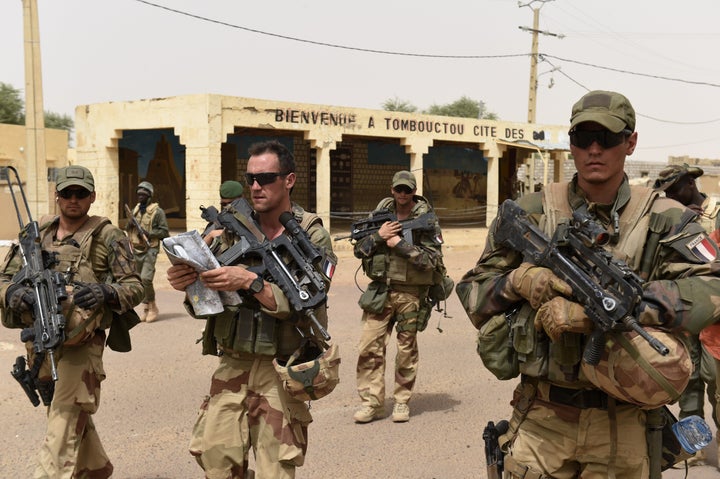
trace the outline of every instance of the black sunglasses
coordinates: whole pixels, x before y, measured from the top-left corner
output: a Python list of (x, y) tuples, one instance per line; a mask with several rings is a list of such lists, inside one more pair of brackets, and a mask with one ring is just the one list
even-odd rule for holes
[(82, 188), (74, 189), (66, 188), (57, 192), (60, 197), (64, 199), (69, 199), (74, 196), (78, 199), (84, 199), (90, 196), (91, 192), (89, 190)]
[(256, 181), (261, 187), (266, 185), (274, 182), (278, 177), (282, 177), (287, 176), (288, 173), (265, 172), (263, 173), (246, 173), (246, 181), (249, 186), (252, 186)]
[(593, 142), (597, 142), (602, 148), (611, 148), (623, 143), (626, 137), (633, 133), (630, 129), (625, 129), (617, 133), (612, 132), (606, 129), (601, 130), (571, 130), (569, 133), (571, 145), (584, 149), (585, 149), (591, 146)]
[(411, 194), (413, 190), (408, 186), (406, 185), (399, 185), (393, 188), (394, 191), (398, 193)]

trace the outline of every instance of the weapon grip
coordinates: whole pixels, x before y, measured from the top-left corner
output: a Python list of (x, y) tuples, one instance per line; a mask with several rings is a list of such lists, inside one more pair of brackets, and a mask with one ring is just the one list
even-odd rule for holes
[(605, 345), (605, 334), (601, 329), (596, 327), (590, 335), (583, 354), (583, 359), (586, 364), (593, 366), (598, 365)]

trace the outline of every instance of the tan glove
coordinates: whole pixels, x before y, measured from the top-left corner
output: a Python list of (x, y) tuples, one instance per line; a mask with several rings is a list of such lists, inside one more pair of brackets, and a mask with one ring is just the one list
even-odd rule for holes
[(534, 323), (536, 330), (544, 329), (547, 334), (553, 342), (557, 341), (563, 332), (588, 333), (593, 329), (593, 322), (585, 314), (583, 306), (559, 296), (548, 301), (542, 305), (535, 316)]
[(536, 266), (530, 263), (524, 262), (519, 267), (508, 274), (508, 282), (517, 293), (528, 301), (533, 308), (536, 309), (549, 300), (559, 295), (572, 296), (572, 288), (565, 282), (556, 276), (550, 269)]

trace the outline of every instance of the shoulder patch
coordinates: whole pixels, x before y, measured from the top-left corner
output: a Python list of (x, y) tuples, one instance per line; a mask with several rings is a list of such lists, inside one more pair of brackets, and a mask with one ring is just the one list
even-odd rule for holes
[(710, 238), (703, 234), (698, 234), (696, 237), (686, 243), (686, 246), (692, 255), (702, 262), (709, 262), (714, 261), (717, 257), (717, 249)]

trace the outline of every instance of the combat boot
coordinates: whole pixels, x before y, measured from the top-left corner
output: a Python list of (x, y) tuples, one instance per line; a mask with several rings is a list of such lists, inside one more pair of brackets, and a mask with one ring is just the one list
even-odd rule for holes
[(149, 304), (145, 302), (141, 303), (142, 307), (139, 317), (142, 322), (146, 321), (148, 315), (149, 309)]
[(393, 422), (405, 422), (409, 421), (410, 417), (410, 411), (409, 406), (405, 403), (397, 403), (394, 405), (392, 417)]
[(157, 307), (156, 301), (151, 301), (148, 303), (148, 307), (147, 314), (145, 320), (147, 323), (153, 322), (157, 319), (159, 312), (159, 311)]
[(384, 408), (380, 407), (376, 407), (365, 405), (360, 410), (356, 411), (353, 417), (356, 423), (368, 423), (376, 419), (381, 419), (384, 415)]

